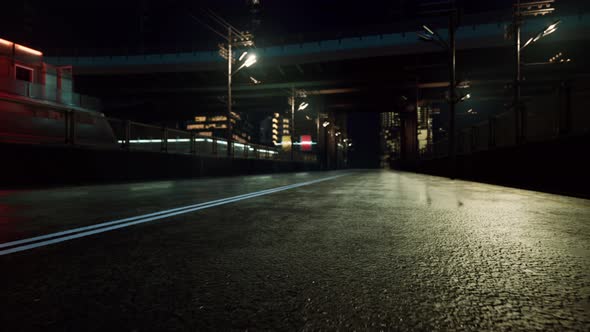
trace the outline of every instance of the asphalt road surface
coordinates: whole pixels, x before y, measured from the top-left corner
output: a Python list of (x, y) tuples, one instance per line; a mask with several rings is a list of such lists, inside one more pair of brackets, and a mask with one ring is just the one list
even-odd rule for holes
[(0, 331), (169, 331), (222, 330), (545, 330), (590, 330), (590, 200), (392, 171), (354, 171), (305, 173), (90, 186), (30, 191), (0, 191)]

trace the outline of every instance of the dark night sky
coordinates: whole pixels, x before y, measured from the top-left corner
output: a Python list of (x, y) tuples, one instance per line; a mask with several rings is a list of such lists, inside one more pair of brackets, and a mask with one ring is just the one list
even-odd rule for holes
[[(200, 0), (195, 1), (179, 0), (163, 1), (143, 0), (121, 1), (108, 0), (98, 1), (56, 1), (25, 0), (11, 2), (0, 15), (0, 36), (44, 50), (49, 54), (58, 51), (68, 53), (77, 48), (79, 52), (134, 52), (143, 44), (146, 51), (166, 51), (178, 49), (214, 49), (219, 38), (192, 20), (187, 13), (199, 16), (201, 8), (209, 8), (228, 20), (240, 29), (249, 29), (253, 18), (245, 0)], [(256, 29), (258, 42), (272, 44), (284, 40), (291, 41), (312, 40), (317, 38), (353, 35), (363, 32), (386, 32), (400, 29), (400, 22), (414, 19), (420, 2), (432, 2), (408, 0), (372, 1), (304, 0), (294, 1), (262, 0), (262, 9), (258, 16), (262, 24)], [(477, 1), (462, 0), (457, 2), (465, 14), (500, 10), (509, 14), (512, 0)], [(559, 2), (573, 2), (563, 0)]]

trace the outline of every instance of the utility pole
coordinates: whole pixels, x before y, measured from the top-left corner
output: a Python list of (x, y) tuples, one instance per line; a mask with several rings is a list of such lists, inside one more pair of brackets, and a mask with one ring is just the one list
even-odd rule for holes
[(238, 67), (234, 73), (232, 67), (234, 61), (233, 52), (233, 46), (240, 47), (253, 47), (254, 45), (252, 34), (245, 32), (241, 32), (235, 28), (229, 23), (211, 10), (206, 10), (205, 13), (209, 19), (227, 30), (227, 37), (223, 31), (219, 31), (203, 20), (189, 13), (190, 17), (202, 25), (227, 41), (227, 49), (224, 44), (219, 44), (219, 55), (228, 61), (227, 66), (227, 110), (226, 119), (227, 141), (227, 157), (233, 157), (233, 142), (232, 117), (232, 108), (233, 104), (232, 95), (232, 76), (245, 67), (249, 67), (258, 61), (255, 54), (249, 54), (245, 50), (237, 61)]
[(431, 29), (425, 25), (422, 26), (426, 33), (418, 33), (418, 37), (422, 40), (428, 42), (432, 42), (443, 48), (448, 53), (449, 75), (449, 90), (448, 94), (449, 111), (448, 168), (450, 178), (454, 179), (456, 175), (456, 160), (455, 137), (455, 109), (456, 103), (470, 97), (468, 93), (465, 97), (458, 98), (456, 94), (456, 46), (455, 35), (458, 17), (458, 13), (454, 0), (451, 0), (421, 5), (422, 6), (443, 6), (450, 5), (446, 8), (421, 11), (422, 14), (434, 15), (438, 15), (442, 14), (447, 15), (449, 20), (448, 25), (448, 42), (444, 41), (440, 35), (435, 30)]
[(294, 87), (292, 87), (291, 106), (291, 161), (294, 161), (294, 157), (295, 129), (295, 96), (296, 92)]
[(329, 167), (329, 159), (328, 140), (328, 130), (327, 126), (325, 127), (324, 128), (324, 168), (326, 171)]
[(529, 45), (554, 32), (559, 24), (559, 20), (549, 26), (534, 37), (529, 38), (522, 46), (521, 39), (521, 28), (523, 24), (525, 16), (543, 16), (551, 13), (556, 9), (551, 7), (555, 0), (540, 0), (523, 3), (519, 0), (515, 0), (513, 20), (509, 33), (514, 38), (515, 56), (515, 75), (513, 84), (514, 94), (513, 98), (515, 137), (515, 143), (520, 144), (524, 143), (526, 139), (527, 117), (526, 107), (522, 104), (521, 97), (522, 71), (522, 50)]
[(228, 72), (227, 76), (228, 80), (228, 84), (227, 89), (228, 89), (227, 108), (227, 154), (228, 158), (232, 158), (232, 141), (233, 137), (232, 132), (232, 125), (231, 121), (232, 113), (232, 63), (233, 59), (232, 46), (232, 29), (230, 26), (228, 29)]
[(320, 149), (320, 115), (319, 106), (317, 111), (316, 128), (316, 154), (318, 157), (319, 159), (320, 153), (319, 154)]
[(455, 106), (457, 101), (456, 98), (456, 47), (455, 42), (456, 10), (451, 10), (449, 17), (449, 67), (450, 71), (449, 88), (449, 117), (450, 115), (449, 124), (449, 156), (450, 178), (454, 179), (456, 175), (456, 162), (455, 139)]
[(515, 55), (515, 67), (514, 90), (513, 103), (514, 111), (515, 143), (518, 144), (522, 143), (523, 139), (523, 133), (524, 127), (522, 110), (520, 102), (521, 92), (520, 84), (521, 80), (521, 30), (522, 20), (521, 15), (520, 0), (517, 0), (517, 4), (515, 10), (513, 27), (514, 29)]

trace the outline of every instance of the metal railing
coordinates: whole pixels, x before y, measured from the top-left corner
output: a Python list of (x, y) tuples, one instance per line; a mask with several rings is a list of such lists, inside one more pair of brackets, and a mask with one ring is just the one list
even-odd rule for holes
[[(559, 103), (559, 96), (555, 95), (551, 96), (539, 97), (527, 104), (526, 121), (524, 121), (524, 142), (539, 142), (555, 140), (560, 137), (586, 135), (590, 133), (590, 112), (586, 112), (590, 104), (582, 93), (578, 94), (571, 95), (570, 110), (565, 110)], [(455, 133), (456, 149), (456, 155), (462, 155), (499, 148), (515, 146), (517, 142), (515, 126), (515, 115), (513, 111), (506, 111), (487, 120), (476, 124), (470, 127), (461, 129)], [(448, 156), (448, 139), (446, 138), (435, 142), (429, 147), (419, 151), (419, 157), (423, 160), (442, 158)]]
[(100, 110), (100, 103), (99, 99), (69, 91), (62, 90), (45, 85), (7, 78), (0, 78), (0, 91), (16, 95), (30, 98), (42, 101), (47, 101), (62, 104), (67, 106), (71, 106), (94, 110)]
[[(103, 149), (118, 149), (199, 155), (226, 158), (228, 145), (227, 140), (214, 137), (199, 136), (193, 132), (177, 129), (105, 117), (102, 113), (88, 110), (62, 107), (56, 107), (46, 104), (37, 104), (30, 107), (19, 107), (19, 112), (5, 111), (0, 112), (0, 142), (4, 142), (28, 144), (42, 144), (93, 147)], [(249, 159), (262, 159), (307, 162), (317, 162), (317, 154), (296, 151), (291, 160), (291, 153), (278, 148), (249, 143), (231, 142), (231, 154), (232, 158)], [(0, 102), (9, 110), (13, 103), (10, 98), (2, 98)]]
[[(176, 129), (111, 118), (107, 118), (119, 145), (124, 149), (199, 155), (221, 157), (227, 157), (227, 151), (228, 145), (227, 140), (215, 137), (199, 136), (192, 132)], [(232, 142), (231, 146), (233, 158), (252, 159), (291, 160), (291, 154), (273, 147), (249, 143)], [(317, 162), (316, 154), (296, 151), (292, 160), (302, 162)]]

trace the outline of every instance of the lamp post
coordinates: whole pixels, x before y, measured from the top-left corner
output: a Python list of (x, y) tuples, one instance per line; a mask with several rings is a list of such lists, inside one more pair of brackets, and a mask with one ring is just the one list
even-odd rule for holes
[(522, 5), (520, 0), (516, 1), (514, 13), (514, 19), (511, 27), (514, 39), (515, 57), (515, 74), (513, 86), (513, 101), (515, 125), (515, 143), (520, 144), (524, 142), (526, 137), (526, 123), (527, 117), (526, 110), (521, 103), (522, 60), (521, 54), (523, 49), (542, 38), (556, 31), (560, 21), (558, 20), (544, 29), (535, 36), (529, 38), (521, 47), (521, 29), (524, 16), (543, 16), (552, 13), (556, 8), (550, 8), (554, 0), (545, 0), (522, 3)]
[[(234, 41), (234, 31), (232, 27), (228, 27), (227, 48), (222, 44), (219, 45), (219, 54), (227, 60), (227, 112), (226, 117), (227, 137), (227, 156), (232, 157), (233, 138), (232, 121), (231, 123), (233, 102), (232, 97), (232, 77), (245, 67), (249, 67), (258, 61), (255, 54), (250, 54), (246, 51), (242, 53), (238, 60), (240, 66), (233, 72), (233, 62), (237, 60), (233, 57), (234, 45), (239, 46), (244, 46), (249, 47), (254, 45), (250, 34), (242, 34), (239, 40)], [(250, 80), (254, 80), (256, 85), (261, 83), (250, 76)]]
[(227, 120), (226, 124), (227, 130), (227, 137), (226, 135), (227, 143), (227, 157), (231, 158), (233, 154), (232, 151), (232, 143), (233, 135), (231, 119), (232, 115), (232, 65), (233, 61), (232, 44), (232, 31), (231, 26), (228, 30), (228, 54), (227, 58), (228, 62), (227, 83), (227, 92), (228, 96), (227, 101)]
[(291, 161), (294, 161), (294, 156), (295, 128), (295, 89), (296, 88), (292, 87), (291, 104), (291, 151), (291, 155), (290, 157)]
[(456, 95), (456, 45), (455, 41), (456, 19), (456, 11), (453, 9), (449, 11), (449, 21), (448, 26), (449, 32), (448, 43), (434, 30), (425, 25), (422, 26), (424, 33), (418, 33), (418, 37), (423, 41), (435, 43), (446, 51), (448, 55), (449, 69), (449, 95), (448, 99), (449, 109), (449, 144), (448, 149), (450, 178), (454, 179), (456, 168), (455, 137), (455, 105), (458, 101), (462, 101), (469, 98), (469, 95), (461, 97), (459, 100)]
[(322, 126), (324, 129), (324, 145), (323, 143), (324, 150), (324, 168), (328, 170), (328, 161), (329, 157), (328, 146), (328, 127), (331, 124), (327, 118), (323, 120)]
[(455, 106), (456, 76), (455, 78), (456, 70), (456, 58), (455, 35), (455, 13), (453, 10), (449, 17), (449, 48), (450, 52), (449, 57), (450, 64), (449, 69), (450, 73), (449, 92), (449, 108), (450, 112), (449, 129), (450, 133), (449, 142), (450, 170), (450, 176), (452, 180), (455, 176), (456, 168), (455, 137)]

